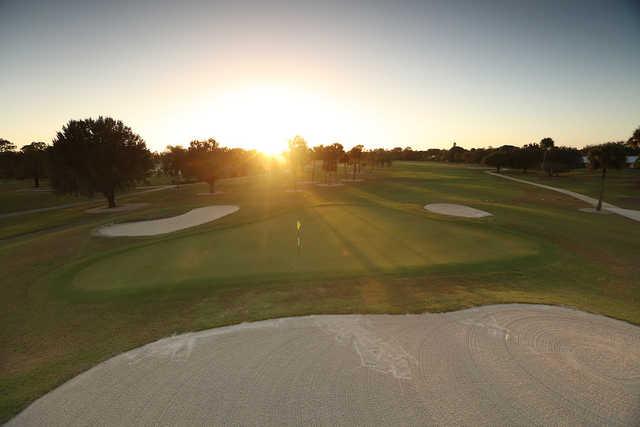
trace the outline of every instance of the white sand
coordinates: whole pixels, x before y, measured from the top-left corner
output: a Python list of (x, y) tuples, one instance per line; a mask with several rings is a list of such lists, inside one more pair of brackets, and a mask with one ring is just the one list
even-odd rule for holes
[(149, 205), (148, 203), (132, 203), (128, 204), (117, 205), (115, 208), (100, 207), (96, 208), (92, 208), (85, 211), (87, 213), (93, 214), (112, 213), (124, 212), (136, 210)]
[(184, 214), (168, 218), (110, 225), (98, 229), (96, 234), (109, 237), (126, 236), (149, 236), (169, 233), (207, 223), (233, 213), (239, 210), (239, 206), (225, 205), (218, 205), (199, 208), (194, 209)]
[(126, 425), (454, 425), (483, 426), (526, 425), (583, 425), (640, 426), (640, 328), (621, 321), (564, 308), (510, 303), (441, 314), (403, 315), (338, 315), (297, 317), (244, 324), (169, 337), (109, 359), (40, 398), (7, 424), (11, 426)]
[(466, 206), (457, 204), (437, 203), (433, 204), (428, 204), (424, 206), (424, 209), (428, 210), (428, 211), (440, 214), (460, 217), (475, 218), (479, 218), (493, 215), (491, 213)]

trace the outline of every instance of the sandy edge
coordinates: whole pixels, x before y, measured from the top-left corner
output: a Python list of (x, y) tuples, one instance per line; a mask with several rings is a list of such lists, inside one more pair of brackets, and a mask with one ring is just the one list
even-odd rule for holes
[(107, 237), (126, 237), (130, 236), (134, 237), (160, 235), (177, 231), (192, 227), (213, 221), (238, 211), (240, 207), (233, 205), (218, 205), (193, 209), (183, 214), (172, 217), (150, 220), (108, 225), (100, 228), (94, 234)]
[(444, 203), (432, 203), (424, 206), (424, 209), (430, 212), (439, 214), (459, 217), (472, 218), (480, 218), (489, 216), (493, 216), (491, 213), (463, 205)]

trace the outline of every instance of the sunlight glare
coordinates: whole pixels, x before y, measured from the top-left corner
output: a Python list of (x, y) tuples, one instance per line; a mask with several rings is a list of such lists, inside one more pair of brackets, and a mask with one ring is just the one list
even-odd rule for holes
[(337, 137), (350, 121), (354, 123), (345, 112), (340, 110), (332, 99), (321, 95), (281, 86), (249, 86), (228, 91), (216, 96), (207, 96), (191, 103), (192, 108), (182, 114), (182, 120), (175, 124), (180, 128), (194, 129), (197, 138), (215, 137), (222, 145), (240, 147), (250, 149), (254, 148), (267, 154), (275, 155), (287, 150), (287, 141), (297, 135), (301, 135), (311, 144), (326, 144), (338, 141)]

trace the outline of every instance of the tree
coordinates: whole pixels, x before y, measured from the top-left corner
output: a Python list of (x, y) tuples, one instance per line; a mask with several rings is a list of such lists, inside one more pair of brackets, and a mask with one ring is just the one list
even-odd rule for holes
[(297, 187), (297, 171), (303, 169), (305, 163), (307, 158), (308, 148), (306, 141), (301, 136), (297, 135), (294, 138), (288, 141), (289, 152), (288, 154), (292, 173), (293, 181), (293, 185), (294, 191)]
[(335, 176), (337, 169), (338, 162), (344, 152), (343, 146), (339, 143), (335, 143), (328, 146), (324, 148), (323, 165), (323, 169), (325, 172), (325, 182), (329, 183), (328, 182), (328, 177), (331, 176), (333, 181), (335, 181)]
[(547, 173), (549, 177), (583, 166), (582, 156), (579, 150), (571, 147), (554, 147), (545, 153), (546, 159), (543, 163), (543, 168)]
[(115, 207), (115, 191), (129, 187), (139, 180), (144, 178), (152, 165), (151, 154), (142, 138), (119, 120), (102, 116), (97, 119), (71, 120), (56, 134), (51, 151), (52, 171), (51, 182), (54, 189), (61, 193), (81, 193), (91, 196), (96, 192), (103, 194), (107, 200), (109, 209)]
[(481, 163), (483, 158), (484, 158), (493, 150), (482, 148), (472, 148), (465, 152), (463, 156), (463, 161), (466, 163)]
[(448, 150), (447, 155), (447, 162), (451, 162), (458, 163), (463, 161), (466, 150), (463, 147), (457, 146), (456, 142), (454, 142), (452, 147)]
[(14, 177), (16, 165), (18, 161), (18, 153), (15, 152), (16, 147), (14, 144), (7, 140), (0, 138), (0, 178), (9, 178)]
[(528, 144), (521, 148), (513, 150), (510, 154), (511, 154), (511, 166), (515, 168), (522, 169), (523, 173), (526, 173), (528, 169), (532, 168), (539, 164), (541, 159), (542, 154), (540, 148), (537, 144)]
[(16, 147), (14, 144), (9, 141), (2, 138), (0, 138), (0, 153), (10, 152), (15, 151)]
[(311, 181), (315, 183), (316, 165), (316, 161), (321, 160), (323, 160), (325, 147), (323, 145), (319, 145), (312, 148), (310, 155), (311, 155), (312, 165), (312, 172)]
[(349, 150), (348, 155), (350, 161), (353, 167), (353, 175), (352, 179), (355, 181), (357, 174), (360, 168), (360, 164), (364, 147), (363, 145), (356, 145)]
[(228, 172), (229, 165), (225, 161), (227, 156), (228, 150), (220, 147), (215, 138), (210, 138), (206, 140), (197, 140), (191, 141), (188, 150), (188, 166), (191, 174), (209, 185), (209, 190), (212, 195), (215, 191), (215, 182)]
[(505, 151), (501, 150), (497, 150), (490, 153), (483, 159), (483, 163), (489, 166), (496, 167), (496, 172), (499, 173), (501, 168), (509, 165), (510, 159), (510, 155)]
[(188, 151), (183, 147), (178, 145), (174, 146), (168, 145), (165, 151), (160, 154), (161, 163), (163, 172), (167, 175), (173, 177), (175, 182), (180, 183), (181, 180), (189, 176), (188, 161)]
[(602, 173), (601, 174), (600, 193), (596, 210), (600, 211), (602, 207), (602, 203), (606, 173), (609, 168), (619, 169), (625, 166), (626, 162), (626, 150), (623, 142), (611, 142), (591, 147), (588, 147), (588, 157), (590, 164), (593, 169), (601, 169)]
[(547, 155), (550, 150), (552, 150), (555, 145), (555, 143), (553, 139), (549, 137), (545, 137), (540, 141), (539, 145), (542, 150), (544, 150), (544, 153), (542, 162), (542, 166), (541, 166), (544, 171), (545, 168)]
[(23, 154), (24, 174), (26, 177), (30, 177), (34, 179), (34, 187), (39, 187), (40, 178), (44, 176), (46, 168), (47, 158), (47, 145), (43, 142), (33, 142), (30, 144), (26, 145), (21, 148), (22, 156)]
[(640, 147), (640, 125), (633, 133), (632, 135), (627, 142), (630, 146), (637, 148)]
[(540, 148), (545, 149), (545, 150), (548, 149), (553, 148), (555, 145), (555, 143), (553, 139), (549, 137), (546, 137), (542, 139), (539, 144)]

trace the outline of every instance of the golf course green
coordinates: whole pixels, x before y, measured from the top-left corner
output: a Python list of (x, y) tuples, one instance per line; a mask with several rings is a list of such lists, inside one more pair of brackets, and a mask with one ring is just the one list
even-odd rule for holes
[[(478, 305), (516, 302), (564, 305), (640, 324), (640, 224), (614, 214), (602, 215), (578, 211), (586, 204), (561, 194), (488, 175), (479, 169), (429, 162), (396, 162), (392, 167), (363, 172), (364, 180), (330, 188), (299, 184), (301, 191), (291, 193), (292, 183), (286, 174), (270, 174), (219, 181), (219, 195), (206, 195), (206, 183), (127, 196), (126, 203), (147, 203), (137, 211), (88, 215), (85, 210), (102, 203), (76, 205), (50, 211), (0, 218), (0, 309), (2, 359), (0, 365), (0, 422), (5, 421), (38, 397), (73, 376), (118, 353), (173, 334), (248, 321), (287, 316), (344, 313), (413, 313), (449, 311)], [(172, 233), (148, 237), (101, 237), (94, 230), (108, 224), (171, 217), (201, 206), (234, 205), (240, 210), (215, 221)], [(622, 200), (640, 189), (640, 169), (608, 176), (611, 184), (604, 200)], [(428, 203), (460, 204), (493, 214), (483, 218), (463, 218), (430, 213), (423, 208)], [(55, 206), (54, 196), (43, 192), (44, 206), (38, 206), (37, 193), (29, 193), (28, 209)], [(567, 188), (592, 188), (579, 180), (597, 180), (597, 176), (571, 174)], [(563, 176), (548, 179), (545, 183), (563, 188)], [(16, 194), (0, 196), (0, 200), (16, 200)], [(298, 249), (296, 223), (302, 224)], [(15, 191), (14, 185), (0, 191)], [(632, 199), (627, 206), (636, 208)]]

